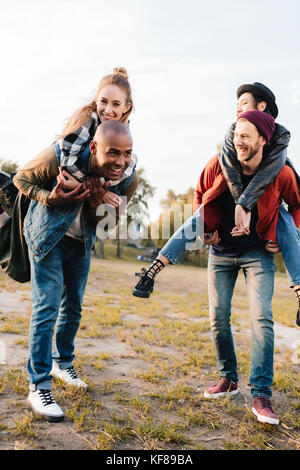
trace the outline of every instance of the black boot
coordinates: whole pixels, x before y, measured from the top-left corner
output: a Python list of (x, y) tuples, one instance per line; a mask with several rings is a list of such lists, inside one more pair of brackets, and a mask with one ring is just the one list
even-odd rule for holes
[(139, 297), (144, 298), (148, 298), (153, 291), (154, 283), (154, 279), (155, 275), (159, 273), (165, 266), (163, 262), (157, 259), (156, 259), (148, 269), (142, 268), (141, 273), (136, 273), (136, 276), (140, 276), (140, 280), (133, 290), (133, 295)]
[(137, 297), (145, 298), (149, 298), (150, 294), (153, 292), (154, 280), (149, 277), (145, 274), (142, 273), (147, 271), (143, 268), (141, 273), (136, 273), (136, 276), (140, 276), (140, 280), (133, 290), (133, 295)]
[(299, 288), (295, 290), (294, 289), (295, 294), (296, 294), (299, 305), (299, 306), (296, 317), (296, 325), (300, 327), (300, 288)]

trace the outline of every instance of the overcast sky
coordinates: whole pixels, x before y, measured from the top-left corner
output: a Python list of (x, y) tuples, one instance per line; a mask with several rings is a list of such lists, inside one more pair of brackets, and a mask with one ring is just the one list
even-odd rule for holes
[(298, 0), (213, 0), (209, 2), (200, 0), (116, 0), (112, 2), (101, 0), (14, 0), (6, 1), (0, 0), (1, 88), (0, 99), (1, 119), (0, 134), (1, 144), (0, 159), (14, 159), (22, 165), (51, 143), (73, 111), (93, 97), (101, 77), (117, 66), (126, 66), (132, 87), (135, 109), (130, 121), (135, 150), (139, 158), (139, 167), (145, 167), (145, 175), (156, 188), (156, 195), (151, 204), (151, 215), (153, 219), (159, 214), (159, 203), (169, 188), (180, 194), (195, 184), (205, 164), (214, 154), (235, 116), (236, 90), (239, 85), (259, 81), (271, 88), (276, 96), (280, 112), (277, 121), (287, 127), (292, 134), (288, 155), (300, 171), (300, 49), (299, 26), (300, 8)]

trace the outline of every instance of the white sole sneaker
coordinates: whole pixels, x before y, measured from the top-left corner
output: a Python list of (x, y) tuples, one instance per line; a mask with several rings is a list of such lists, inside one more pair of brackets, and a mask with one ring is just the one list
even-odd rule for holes
[(251, 411), (257, 418), (259, 422), (276, 425), (279, 425), (279, 419), (275, 419), (273, 418), (267, 417), (258, 413), (256, 409), (253, 406), (251, 410)]
[(58, 406), (53, 397), (51, 391), (45, 390), (38, 390), (29, 393), (27, 400), (28, 406), (37, 414), (41, 416), (46, 420), (50, 422), (60, 422), (64, 420), (64, 414), (60, 407)]
[(80, 379), (77, 375), (75, 370), (72, 366), (64, 370), (60, 369), (58, 365), (55, 364), (57, 363), (53, 363), (53, 366), (51, 371), (50, 374), (51, 375), (58, 378), (66, 383), (66, 384), (71, 385), (78, 388), (87, 389), (87, 384)]
[(211, 394), (205, 391), (204, 394), (204, 396), (205, 398), (216, 399), (228, 396), (229, 395), (235, 395), (239, 393), (239, 389), (235, 389), (237, 390), (232, 391), (216, 393), (215, 394)]

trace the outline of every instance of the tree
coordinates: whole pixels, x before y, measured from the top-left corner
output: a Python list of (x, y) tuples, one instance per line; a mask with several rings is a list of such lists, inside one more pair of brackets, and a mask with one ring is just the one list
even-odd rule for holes
[(185, 193), (177, 194), (172, 190), (170, 188), (167, 192), (166, 198), (162, 199), (160, 204), (163, 212), (160, 215), (158, 220), (153, 225), (153, 230), (158, 237), (156, 243), (156, 245), (161, 249), (164, 245), (177, 229), (192, 214), (192, 208), (194, 193), (194, 188), (190, 187)]
[(0, 170), (3, 171), (4, 171), (9, 174), (14, 173), (16, 173), (18, 169), (18, 163), (10, 160), (4, 160), (0, 159)]
[[(159, 218), (153, 225), (153, 230), (158, 234), (158, 238), (155, 244), (161, 249), (167, 241), (174, 233), (192, 214), (192, 208), (195, 191), (193, 187), (189, 187), (185, 193), (180, 194), (176, 194), (172, 189), (168, 189), (167, 193), (165, 198), (161, 200), (162, 213), (160, 214)], [(196, 259), (196, 264), (202, 265), (202, 257), (207, 258), (207, 254), (204, 247), (203, 249), (195, 251)], [(217, 152), (220, 152), (223, 146), (224, 142), (221, 142), (216, 146)], [(165, 226), (167, 230), (163, 230)], [(198, 263), (197, 259), (201, 260)]]
[(126, 209), (120, 218), (119, 225), (117, 229), (117, 257), (121, 258), (122, 252), (122, 244), (120, 238), (120, 230), (121, 224), (125, 223), (127, 228), (133, 223), (142, 228), (147, 229), (149, 223), (148, 219), (149, 199), (155, 194), (155, 189), (144, 176), (144, 168), (140, 168), (137, 172), (139, 176), (139, 184), (128, 205)]
[[(153, 187), (143, 175), (145, 170), (142, 168), (137, 171), (139, 178), (139, 184), (127, 207), (127, 212), (132, 206), (137, 205), (139, 208), (139, 213), (141, 218), (147, 218), (148, 216), (149, 203), (149, 199), (153, 197), (155, 192), (155, 187)], [(130, 221), (130, 216), (128, 216)]]
[[(185, 193), (176, 194), (173, 190), (169, 189), (165, 198), (161, 200), (162, 211), (157, 221), (152, 224), (152, 232), (154, 232), (156, 237), (156, 245), (160, 250), (174, 233), (192, 214), (192, 210), (194, 195), (194, 187), (189, 187)], [(201, 248), (201, 244), (195, 245), (190, 250), (185, 252), (184, 259), (199, 266), (207, 266), (207, 251), (205, 247)]]
[[(148, 207), (149, 199), (154, 196), (155, 189), (144, 176), (144, 169), (142, 168), (137, 171), (139, 178), (139, 184), (128, 205), (123, 211), (120, 217), (118, 226), (116, 227), (117, 253), (117, 257), (121, 258), (122, 254), (122, 241), (120, 236), (120, 232), (127, 237), (127, 230), (130, 224), (142, 225), (147, 228), (146, 220), (148, 219)], [(104, 258), (104, 245), (103, 240), (100, 240), (97, 236), (97, 241), (95, 247), (95, 253), (97, 257)]]

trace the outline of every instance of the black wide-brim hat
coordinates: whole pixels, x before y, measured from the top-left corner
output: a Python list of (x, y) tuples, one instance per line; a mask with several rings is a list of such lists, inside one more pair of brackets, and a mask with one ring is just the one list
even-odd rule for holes
[(269, 109), (275, 120), (278, 115), (278, 108), (276, 104), (276, 100), (275, 96), (271, 90), (264, 85), (258, 82), (254, 82), (253, 84), (245, 84), (240, 86), (237, 91), (237, 99), (244, 93), (249, 92), (257, 96), (267, 103)]

